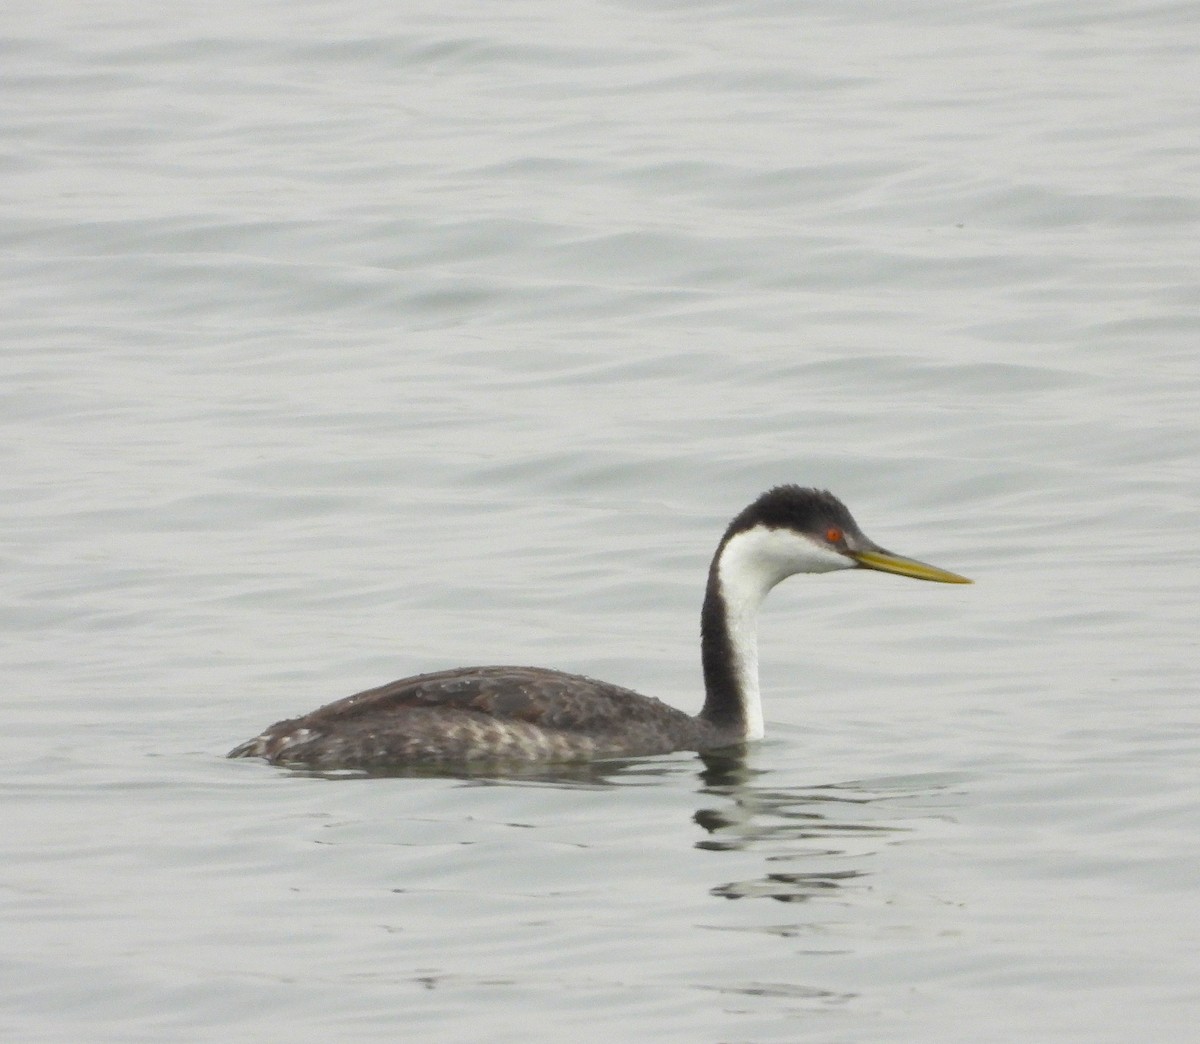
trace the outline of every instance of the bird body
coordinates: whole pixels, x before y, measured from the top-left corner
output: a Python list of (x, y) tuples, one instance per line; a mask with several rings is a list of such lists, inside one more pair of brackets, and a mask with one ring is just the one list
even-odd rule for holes
[(964, 577), (888, 552), (865, 537), (842, 502), (828, 492), (783, 485), (765, 493), (732, 520), (717, 548), (710, 566), (701, 618), (701, 650), (707, 700), (696, 717), (620, 686), (547, 668), (507, 666), (457, 668), (403, 679), (331, 703), (301, 717), (278, 722), (230, 752), (229, 757), (262, 757), (271, 762), (323, 770), (393, 770), (409, 766), (457, 766), (574, 762), (661, 754), (679, 750), (708, 751), (760, 738), (765, 732), (758, 683), (757, 612), (768, 591), (788, 575), (865, 568), (947, 583), (971, 583)]
[(658, 754), (680, 749), (707, 749), (737, 742), (738, 737), (657, 700), (618, 686), (579, 675), (542, 668), (515, 666), (489, 666), (453, 669), (404, 679), (332, 703), (300, 718), (281, 722), (232, 752), (229, 756), (260, 756), (274, 762), (300, 764), (319, 769), (387, 767), (418, 763), (445, 764), (479, 762), (560, 762)]

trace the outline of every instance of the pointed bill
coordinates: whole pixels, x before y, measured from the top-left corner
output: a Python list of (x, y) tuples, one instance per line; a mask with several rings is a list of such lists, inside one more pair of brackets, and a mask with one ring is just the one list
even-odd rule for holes
[(875, 548), (871, 550), (857, 551), (849, 551), (850, 555), (861, 567), (924, 580), (947, 583), (965, 584), (974, 583), (970, 579), (929, 564), (894, 554), (881, 548)]

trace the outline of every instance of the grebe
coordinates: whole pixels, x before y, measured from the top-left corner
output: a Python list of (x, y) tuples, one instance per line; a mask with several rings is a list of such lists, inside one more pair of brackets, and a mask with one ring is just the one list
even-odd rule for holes
[(786, 484), (766, 492), (731, 520), (710, 564), (701, 620), (701, 649), (706, 701), (695, 718), (658, 700), (606, 682), (545, 668), (505, 666), (459, 668), (407, 678), (345, 698), (298, 718), (281, 721), (229, 752), (229, 757), (262, 757), (273, 763), (322, 770), (384, 770), (423, 765), (438, 766), (577, 761), (662, 754), (682, 750), (706, 751), (762, 738), (764, 729), (758, 680), (757, 611), (769, 590), (789, 575), (864, 568), (943, 583), (972, 583), (967, 578), (885, 550), (866, 537), (842, 502), (828, 492)]

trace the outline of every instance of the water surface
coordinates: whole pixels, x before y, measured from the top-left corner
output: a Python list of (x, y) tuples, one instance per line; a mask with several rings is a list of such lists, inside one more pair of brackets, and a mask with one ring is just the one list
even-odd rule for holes
[[(385, 6), (308, 1), (131, 12), (102, 4), (6, 7), (0, 125), (0, 398), (5, 701), (0, 1026), (20, 1040), (315, 1039), (769, 1041), (1188, 1041), (1197, 1017), (1195, 604), (1197, 256), (1194, 12), (1185, 4), (878, 5), (525, 3)], [(676, 754), (563, 779), (322, 779), (222, 757), (269, 722), (394, 677), (466, 663), (519, 662), (585, 672), (699, 709), (698, 608), (707, 560), (726, 520), (763, 489), (784, 480), (834, 488), (881, 544), (975, 577), (969, 589), (864, 575), (797, 578), (771, 595), (761, 636), (768, 739), (735, 765)]]

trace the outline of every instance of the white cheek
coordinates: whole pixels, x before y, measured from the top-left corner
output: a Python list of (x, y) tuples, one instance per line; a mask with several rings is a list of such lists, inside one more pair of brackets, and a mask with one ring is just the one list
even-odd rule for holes
[(857, 565), (853, 560), (823, 544), (788, 533), (788, 549), (785, 564), (788, 570), (786, 575), (791, 575), (798, 572), (821, 573), (853, 568)]
[(723, 579), (733, 587), (755, 590), (763, 594), (782, 580), (796, 573), (823, 573), (855, 567), (854, 561), (824, 545), (789, 530), (756, 527), (737, 534), (729, 540), (722, 554), (721, 567)]

